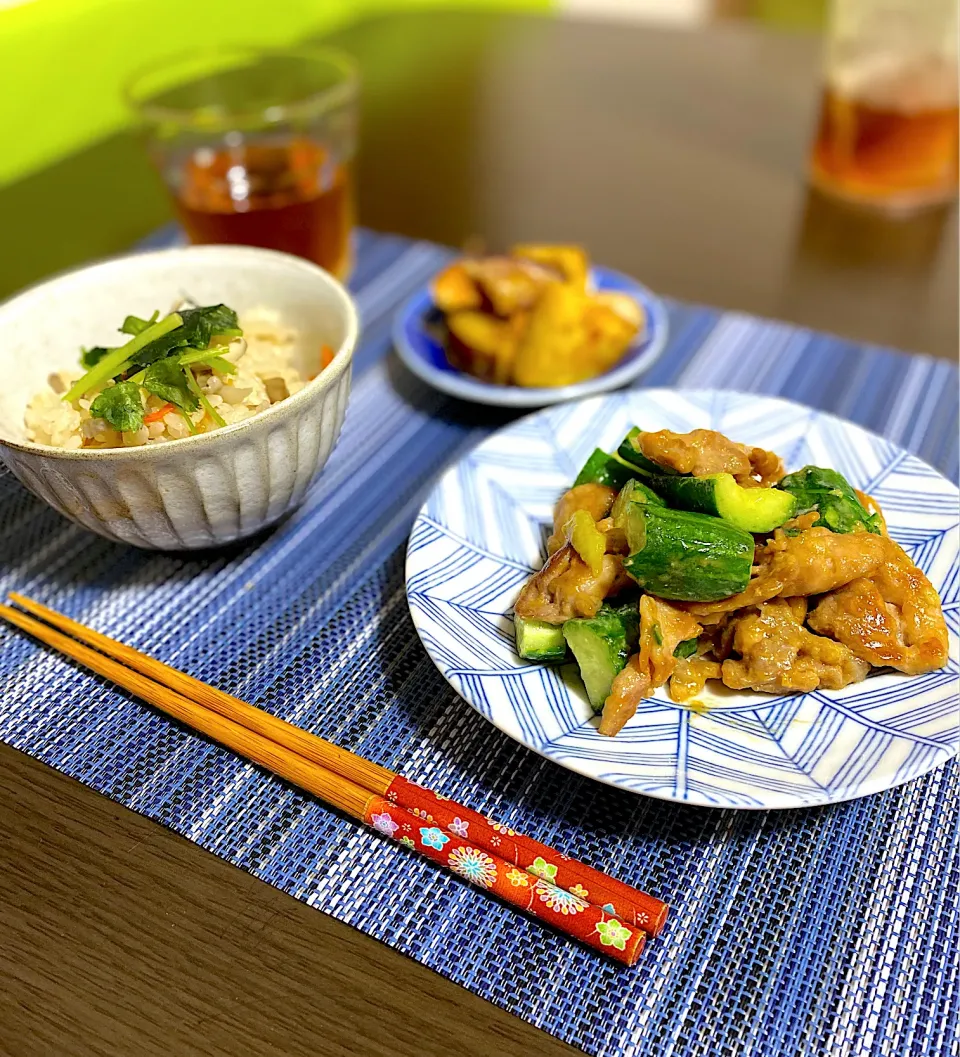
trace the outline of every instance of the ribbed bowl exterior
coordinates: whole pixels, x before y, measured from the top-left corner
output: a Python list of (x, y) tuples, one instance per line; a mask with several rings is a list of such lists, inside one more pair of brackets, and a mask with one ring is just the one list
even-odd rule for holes
[[(70, 520), (111, 540), (155, 550), (193, 550), (218, 546), (245, 538), (278, 521), (300, 503), (312, 479), (325, 465), (338, 439), (345, 416), (359, 323), (353, 299), (337, 280), (312, 263), (288, 255), (252, 247), (219, 245), (185, 247), (115, 258), (47, 280), (0, 305), (0, 370), (6, 382), (0, 391), (0, 457), (26, 487)], [(46, 387), (49, 373), (74, 363), (82, 341), (109, 344), (120, 317), (129, 312), (146, 317), (159, 306), (177, 304), (186, 290), (198, 304), (228, 303), (241, 314), (265, 307), (297, 331), (296, 366), (309, 381), (301, 390), (246, 420), (191, 437), (137, 447), (70, 451), (29, 442), (22, 419), (30, 396)], [(334, 350), (332, 362), (321, 365), (322, 347)]]
[(219, 443), (199, 449), (174, 445), (166, 452), (163, 444), (129, 451), (129, 460), (60, 460), (0, 443), (3, 461), (26, 487), (69, 519), (109, 539), (149, 549), (165, 550), (198, 549), (229, 543), (251, 535), (279, 520), (299, 504), (311, 480), (325, 465), (339, 437), (349, 397), (351, 374), (348, 366), (332, 386), (317, 391), (309, 404), (301, 401), (295, 413), (251, 419), (218, 438)]

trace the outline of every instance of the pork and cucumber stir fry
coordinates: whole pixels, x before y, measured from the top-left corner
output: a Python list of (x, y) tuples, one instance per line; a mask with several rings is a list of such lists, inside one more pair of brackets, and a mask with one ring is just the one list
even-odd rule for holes
[(889, 536), (879, 506), (833, 469), (809, 466), (787, 475), (777, 454), (737, 443), (711, 430), (645, 432), (634, 427), (613, 455), (597, 449), (557, 505), (546, 565), (527, 582), (515, 605), (516, 646), (523, 659), (559, 663), (571, 653), (578, 663), (591, 705), (601, 716), (599, 732), (614, 736), (634, 714), (641, 700), (667, 681), (673, 701), (689, 702), (713, 679), (731, 688), (775, 694), (839, 688), (864, 679), (873, 668), (890, 668), (913, 675), (942, 667), (947, 662), (948, 638), (939, 597), (927, 578)]

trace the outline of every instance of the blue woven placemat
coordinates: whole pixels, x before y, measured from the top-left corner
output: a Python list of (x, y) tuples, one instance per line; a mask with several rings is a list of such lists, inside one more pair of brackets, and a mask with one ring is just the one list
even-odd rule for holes
[[(958, 788), (954, 764), (888, 793), (829, 808), (754, 814), (683, 807), (622, 793), (568, 773), (510, 741), (454, 696), (424, 653), (407, 614), (402, 575), (404, 541), (416, 511), (440, 470), (510, 416), (446, 399), (412, 379), (389, 354), (391, 315), (401, 300), (448, 258), (449, 250), (361, 232), (354, 285), (364, 324), (348, 418), (338, 447), (299, 511), (269, 535), (228, 551), (190, 557), (149, 554), (109, 543), (69, 524), (23, 490), (8, 472), (0, 477), (0, 588), (22, 590), (179, 667), (635, 883), (672, 903), (672, 919), (635, 970), (622, 970), (452, 879), (16, 634), (0, 632), (0, 737), (310, 904), (363, 930), (590, 1054), (665, 1057), (928, 1055), (958, 1052)], [(956, 367), (733, 313), (672, 303), (670, 347), (642, 382), (725, 387), (780, 395), (836, 412), (891, 438), (955, 479), (958, 459)]]

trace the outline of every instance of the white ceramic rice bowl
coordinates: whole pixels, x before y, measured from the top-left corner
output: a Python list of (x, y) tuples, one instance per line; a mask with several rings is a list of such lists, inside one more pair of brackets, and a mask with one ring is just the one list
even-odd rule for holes
[[(325, 464), (340, 434), (349, 394), (352, 358), (358, 335), (357, 312), (348, 292), (326, 272), (307, 261), (274, 251), (238, 246), (193, 246), (121, 257), (79, 269), (36, 285), (0, 306), (0, 370), (5, 381), (0, 396), (0, 457), (25, 486), (67, 518), (109, 539), (158, 550), (200, 549), (236, 541), (274, 523), (299, 504), (311, 480)], [(50, 372), (76, 366), (80, 345), (117, 344), (117, 328), (127, 314), (147, 316), (155, 309), (164, 310), (185, 296), (201, 304), (225, 303), (241, 313), (263, 306), (277, 311), (283, 322), (300, 330), (300, 369), (307, 377), (318, 372), (322, 344), (336, 350), (333, 362), (299, 392), (248, 419), (208, 433), (146, 446), (72, 451), (29, 442), (23, 420), (28, 401), (47, 386)]]

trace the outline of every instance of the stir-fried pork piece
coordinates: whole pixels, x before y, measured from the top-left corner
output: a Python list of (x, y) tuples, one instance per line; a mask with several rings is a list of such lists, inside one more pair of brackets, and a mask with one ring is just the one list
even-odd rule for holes
[(878, 666), (901, 666), (905, 653), (902, 623), (897, 608), (885, 602), (876, 584), (868, 578), (859, 578), (839, 589), (826, 595), (810, 615), (810, 625), (815, 631), (845, 644), (860, 657)]
[(868, 577), (860, 578), (825, 596), (811, 613), (808, 622), (815, 631), (832, 638), (850, 648), (858, 657), (875, 666), (891, 666), (908, 674), (919, 674), (942, 667), (948, 658), (948, 633), (937, 593), (927, 578), (896, 543), (884, 537), (887, 554), (881, 565)]
[(713, 624), (715, 616), (762, 603), (772, 598), (819, 594), (831, 591), (859, 577), (871, 574), (882, 562), (886, 553), (887, 538), (866, 532), (839, 534), (822, 527), (807, 530), (791, 537), (778, 530), (772, 539), (758, 550), (758, 571), (742, 593), (715, 602), (687, 604), (686, 609), (699, 618)]
[(681, 703), (689, 700), (704, 690), (708, 679), (721, 679), (721, 662), (704, 656), (692, 656), (685, 659), (678, 660), (676, 668), (670, 680), (669, 695), (674, 702)]
[(569, 543), (565, 544), (550, 557), (544, 567), (524, 587), (515, 606), (515, 613), (526, 620), (538, 620), (553, 624), (559, 624), (576, 617), (592, 617), (596, 615), (605, 597), (616, 593), (632, 582), (624, 573), (620, 556), (610, 554), (604, 555), (601, 573), (596, 576)]
[(749, 447), (751, 469), (751, 477), (738, 476), (738, 482), (742, 485), (749, 485), (752, 479), (756, 479), (759, 486), (766, 487), (772, 486), (779, 482), (785, 474), (785, 467), (780, 456), (770, 451), (757, 447)]
[(818, 526), (791, 537), (779, 532), (766, 544), (766, 555), (769, 559), (768, 573), (782, 584), (779, 594), (784, 597), (803, 596), (823, 593), (864, 574), (861, 570), (875, 568), (883, 559), (886, 547), (884, 538), (868, 532), (839, 534)]
[(604, 485), (593, 483), (586, 483), (572, 488), (562, 495), (555, 508), (554, 521), (554, 531), (547, 543), (548, 554), (552, 554), (565, 544), (566, 538), (564, 534), (564, 527), (574, 513), (579, 510), (586, 510), (595, 522), (606, 518), (617, 495), (614, 489)]
[(700, 476), (724, 472), (732, 474), (741, 485), (768, 485), (778, 482), (784, 475), (784, 466), (778, 455), (763, 449), (739, 444), (712, 430), (696, 429), (684, 435), (667, 430), (640, 433), (636, 441), (639, 451), (654, 462), (682, 473)]
[(806, 692), (819, 688), (838, 689), (865, 678), (871, 666), (839, 642), (810, 633), (802, 624), (806, 606), (806, 599), (778, 599), (764, 604), (735, 619), (733, 648), (741, 657), (731, 657), (723, 662), (721, 671), (724, 684), (734, 689), (753, 689), (764, 693)]
[(645, 594), (640, 600), (640, 636), (638, 653), (631, 656), (626, 666), (614, 679), (612, 690), (604, 705), (599, 730), (602, 735), (614, 736), (634, 714), (641, 700), (653, 689), (665, 683), (675, 669), (677, 662), (673, 652), (680, 642), (697, 636), (701, 629), (699, 624), (686, 613), (667, 602)]
[[(781, 527), (785, 535), (804, 531), (811, 528), (819, 518), (819, 511), (814, 510), (798, 515), (784, 523)], [(762, 554), (762, 550), (765, 544), (761, 544), (758, 550), (758, 555)]]

